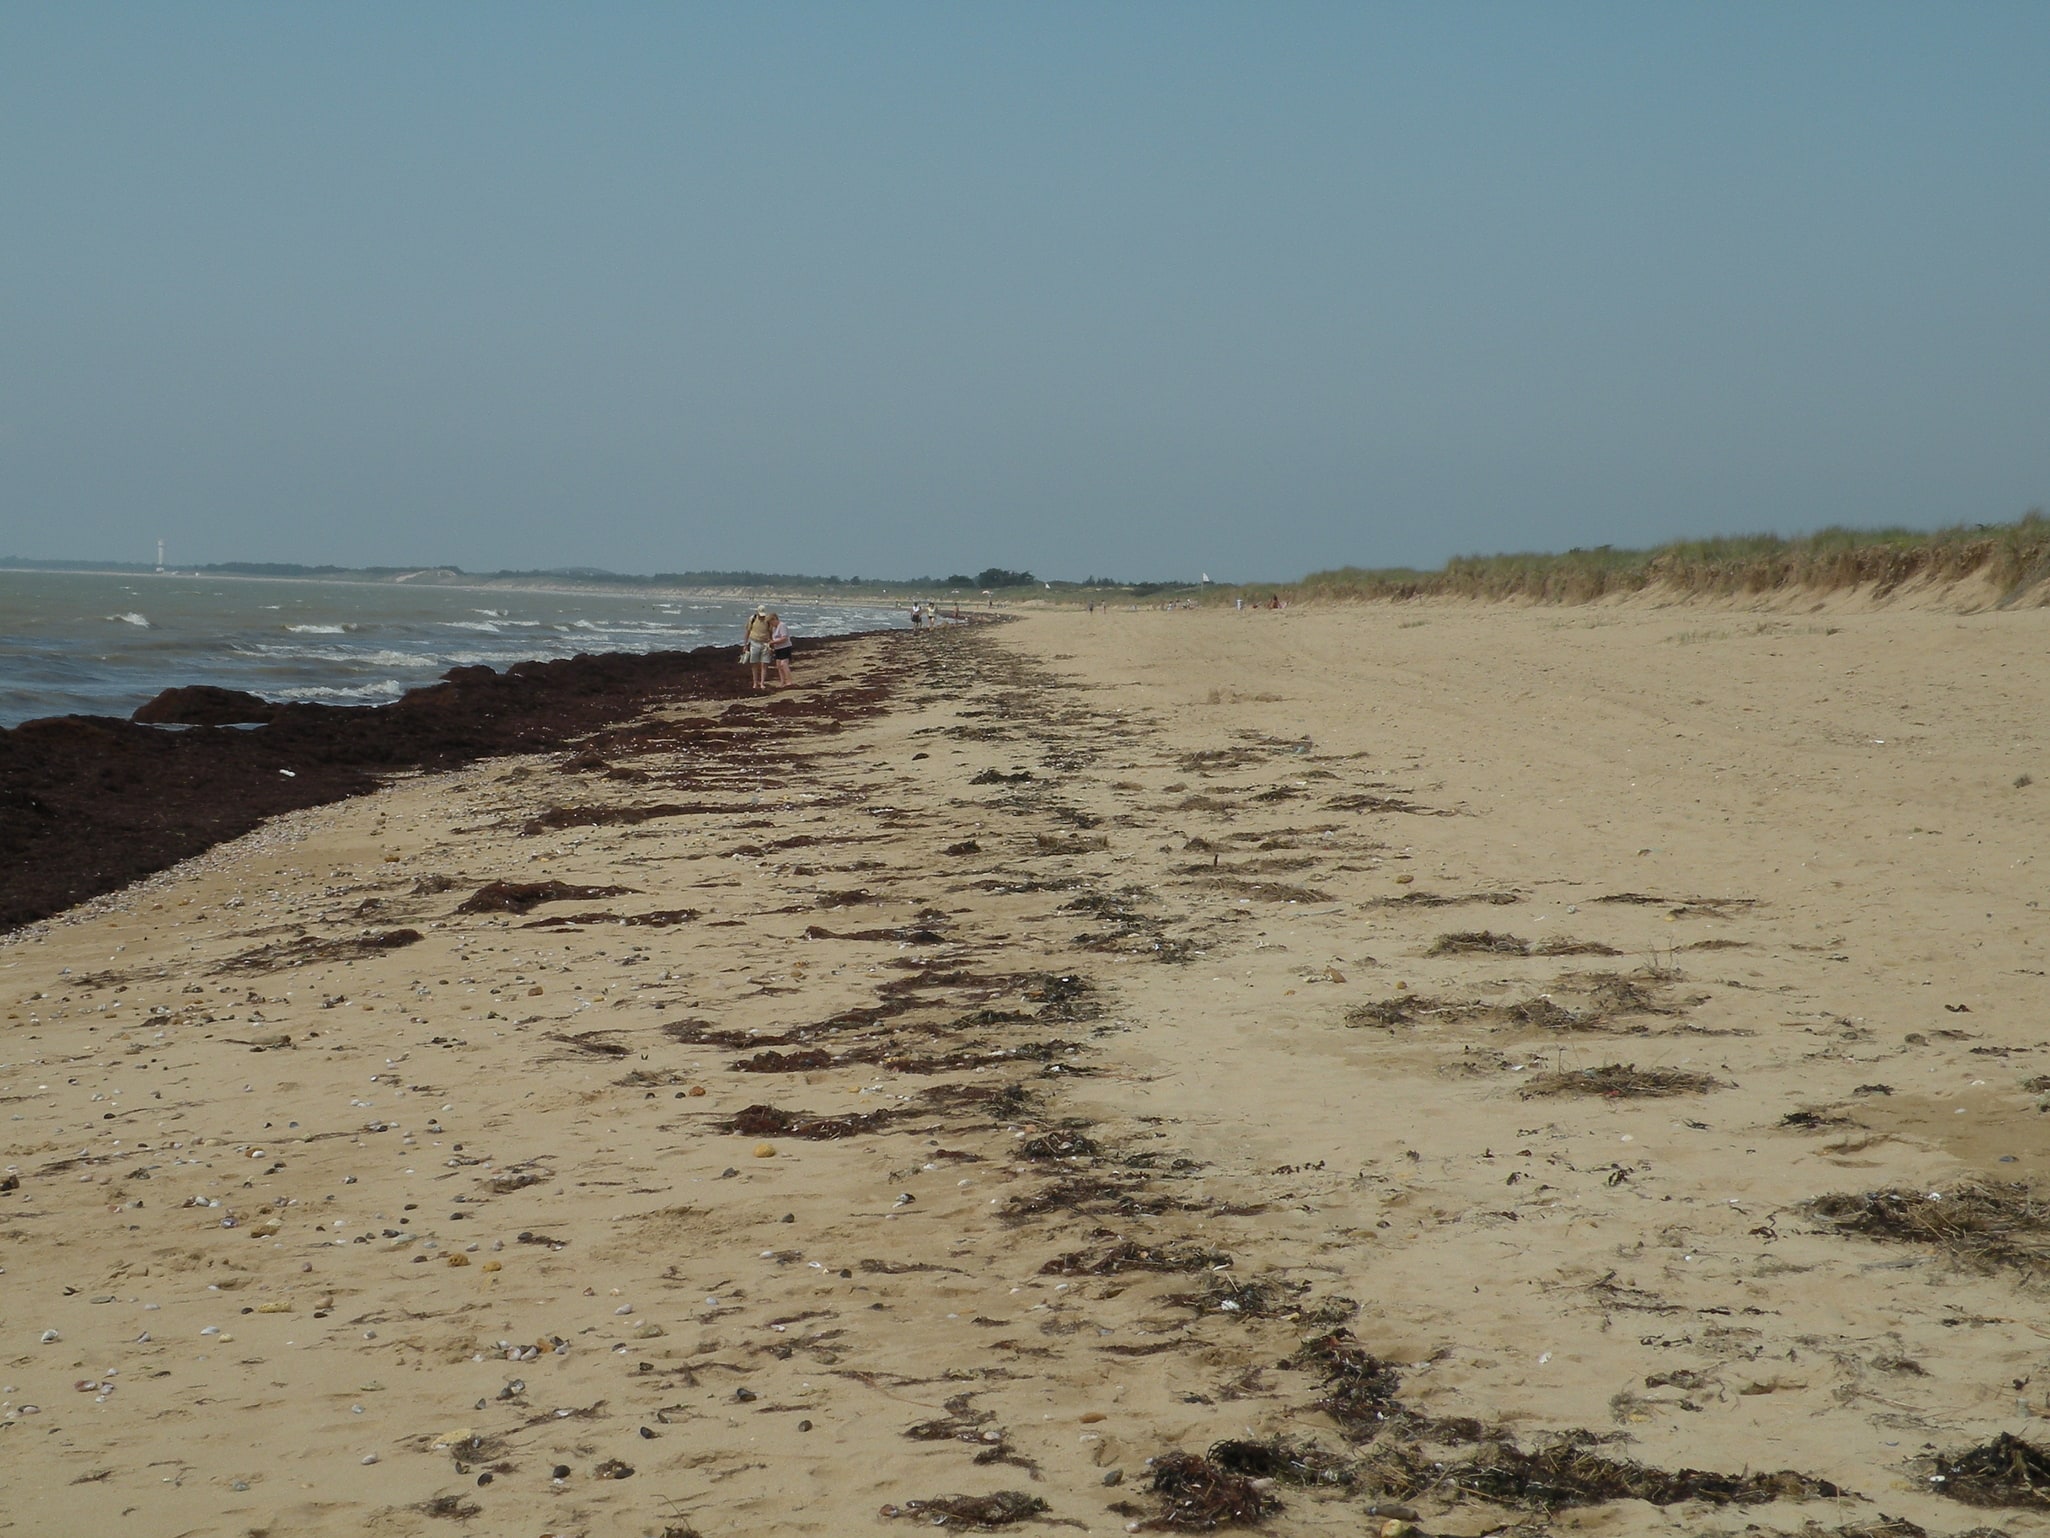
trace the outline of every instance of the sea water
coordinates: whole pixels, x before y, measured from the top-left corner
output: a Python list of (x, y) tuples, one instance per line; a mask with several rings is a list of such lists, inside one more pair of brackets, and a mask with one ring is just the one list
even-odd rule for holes
[[(566, 657), (585, 652), (681, 650), (723, 641), (738, 646), (753, 603), (745, 600), (576, 590), (539, 590), (355, 581), (242, 579), (207, 575), (74, 573), (0, 570), (0, 727), (38, 717), (74, 713), (126, 716), (163, 688), (205, 683), (252, 692), (268, 699), (351, 704), (382, 704), (456, 666)], [(798, 642), (800, 677), (805, 637), (903, 625), (901, 611), (874, 605), (790, 601), (776, 605)]]

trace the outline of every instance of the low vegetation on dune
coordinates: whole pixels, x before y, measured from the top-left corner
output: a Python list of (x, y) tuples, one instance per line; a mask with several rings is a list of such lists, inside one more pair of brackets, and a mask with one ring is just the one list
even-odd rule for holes
[(1883, 594), (1913, 582), (1979, 580), (2009, 602), (2033, 592), (2050, 579), (2050, 517), (2034, 511), (2012, 524), (1960, 526), (1936, 531), (1827, 529), (1794, 540), (1764, 535), (1680, 541), (1638, 551), (1602, 546), (1554, 553), (1456, 557), (1438, 571), (1349, 567), (1313, 573), (1285, 590), (1297, 601), (1423, 597), (1518, 598), (1571, 603), (1654, 589), (1715, 596), (1748, 596), (1793, 589), (1826, 591), (1868, 586)]

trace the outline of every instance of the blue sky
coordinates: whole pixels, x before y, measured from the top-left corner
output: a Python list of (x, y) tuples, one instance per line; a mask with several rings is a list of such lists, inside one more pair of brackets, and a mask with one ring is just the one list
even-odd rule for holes
[(146, 559), (162, 536), (176, 558), (908, 574), (1008, 565), (1051, 575), (1286, 577), (1337, 564), (1436, 564), (1454, 553), (1651, 542), (1687, 534), (2009, 520), (2050, 497), (2050, 8), (2039, 4), (1087, 4), (587, 5), (11, 3), (0, 23), (0, 555)]

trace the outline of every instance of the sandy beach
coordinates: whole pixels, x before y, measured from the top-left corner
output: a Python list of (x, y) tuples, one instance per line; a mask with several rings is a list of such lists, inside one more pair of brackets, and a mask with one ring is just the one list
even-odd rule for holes
[(1111, 1533), (1237, 1514), (1273, 1534), (1528, 1533), (2050, 1533), (2050, 1504), (1975, 1507), (1971, 1450), (2050, 1415), (2050, 1337), (2041, 1310), (2050, 1059), (2039, 853), (2050, 767), (2050, 615), (1839, 597), (1812, 604), (1407, 605), (1075, 613), (846, 642), (785, 695), (669, 708), (556, 753), (494, 760), (276, 818), (238, 841), (0, 942), (0, 1532), (40, 1535), (879, 1534), (939, 1525)]

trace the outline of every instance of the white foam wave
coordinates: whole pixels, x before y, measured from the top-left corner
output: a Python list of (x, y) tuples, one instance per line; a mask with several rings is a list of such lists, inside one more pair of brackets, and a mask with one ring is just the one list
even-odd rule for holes
[(137, 612), (128, 612), (104, 616), (108, 621), (124, 623), (143, 628), (151, 628), (151, 623), (147, 617)]
[(403, 694), (408, 686), (395, 678), (352, 686), (308, 686), (273, 689), (266, 691), (283, 698), (305, 701), (332, 701), (365, 702), (394, 699)]
[(500, 628), (498, 624), (490, 621), (446, 621), (442, 622), (445, 627), (490, 633), (498, 633)]
[(306, 634), (347, 634), (350, 627), (342, 625), (300, 624), (295, 624), (284, 627), (288, 632)]

